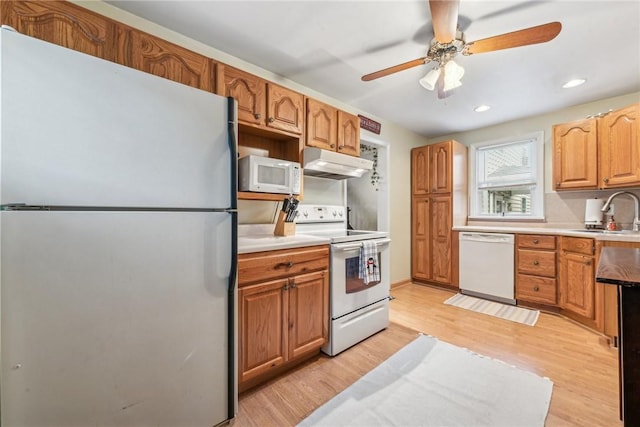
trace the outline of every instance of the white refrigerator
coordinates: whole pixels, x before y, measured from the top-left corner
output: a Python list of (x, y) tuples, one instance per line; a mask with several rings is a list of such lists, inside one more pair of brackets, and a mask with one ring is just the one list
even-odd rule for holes
[(2, 426), (214, 426), (233, 418), (237, 402), (235, 369), (236, 231), (236, 144), (235, 103), (231, 100), (29, 37), (4, 28), (0, 32), (0, 284), (1, 346), (0, 409)]

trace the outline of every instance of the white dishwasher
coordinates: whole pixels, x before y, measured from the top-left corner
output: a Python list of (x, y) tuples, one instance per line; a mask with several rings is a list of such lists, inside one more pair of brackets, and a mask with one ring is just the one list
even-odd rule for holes
[(459, 276), (461, 293), (511, 304), (515, 304), (514, 287), (514, 234), (506, 234), (470, 232), (459, 232)]

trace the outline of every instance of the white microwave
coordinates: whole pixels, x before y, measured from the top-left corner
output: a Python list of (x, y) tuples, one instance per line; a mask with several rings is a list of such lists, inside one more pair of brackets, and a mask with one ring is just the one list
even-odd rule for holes
[(300, 193), (301, 183), (301, 168), (300, 163), (266, 157), (252, 155), (248, 155), (239, 159), (238, 164), (239, 186), (239, 191), (261, 192), (272, 193), (292, 194), (296, 195)]

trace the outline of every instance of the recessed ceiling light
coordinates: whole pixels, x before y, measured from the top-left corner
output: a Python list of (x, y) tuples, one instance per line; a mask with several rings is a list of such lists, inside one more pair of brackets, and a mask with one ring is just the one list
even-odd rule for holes
[(475, 112), (483, 112), (488, 111), (491, 107), (487, 105), (481, 105), (475, 108), (474, 109)]
[(583, 84), (587, 81), (584, 79), (574, 79), (565, 83), (562, 87), (565, 88), (572, 88)]

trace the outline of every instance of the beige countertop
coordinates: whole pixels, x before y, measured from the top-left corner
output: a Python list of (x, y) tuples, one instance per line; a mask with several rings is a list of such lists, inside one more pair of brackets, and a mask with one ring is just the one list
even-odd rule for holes
[(610, 241), (617, 241), (636, 242), (640, 243), (640, 233), (634, 233), (627, 230), (620, 232), (592, 232), (581, 229), (577, 226), (576, 229), (544, 227), (536, 227), (524, 225), (520, 226), (498, 226), (476, 225), (454, 226), (453, 231), (495, 232), (495, 233), (528, 234), (547, 234), (568, 236), (593, 238), (597, 240)]
[(238, 230), (238, 254), (302, 247), (318, 245), (329, 244), (330, 240), (328, 238), (302, 234), (297, 234), (290, 236), (274, 236), (273, 232), (274, 224), (253, 224), (249, 225), (239, 225)]

